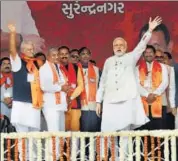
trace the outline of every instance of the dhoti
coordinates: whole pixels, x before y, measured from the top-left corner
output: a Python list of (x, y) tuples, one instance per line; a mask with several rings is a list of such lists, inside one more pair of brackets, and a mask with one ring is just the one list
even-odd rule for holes
[(145, 113), (142, 102), (140, 96), (137, 96), (136, 98), (126, 101), (122, 102), (114, 103), (103, 102), (103, 110), (101, 127), (101, 131), (105, 132), (109, 132), (116, 131), (124, 129), (129, 126), (133, 129), (137, 128), (143, 125), (148, 122), (149, 122), (149, 120)]

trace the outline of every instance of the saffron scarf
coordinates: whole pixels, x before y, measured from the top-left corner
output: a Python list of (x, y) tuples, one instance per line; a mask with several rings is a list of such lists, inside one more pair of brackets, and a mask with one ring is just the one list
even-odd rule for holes
[[(53, 76), (53, 84), (59, 83), (59, 80), (57, 72), (55, 68), (54, 64), (53, 64), (49, 62), (48, 62), (51, 68)], [(55, 96), (56, 104), (60, 104), (61, 102), (60, 92), (55, 92)]]
[[(70, 91), (67, 93), (67, 96), (70, 97), (76, 88), (77, 86), (77, 76), (76, 72), (74, 68), (74, 65), (72, 63), (68, 63), (68, 71), (65, 66), (61, 65), (60, 64), (60, 68), (64, 75), (67, 77), (68, 83), (71, 87)], [(73, 108), (77, 108), (77, 100), (75, 99), (74, 98), (71, 102), (70, 106)]]
[[(5, 84), (5, 87), (6, 89), (12, 87), (13, 85), (13, 78), (12, 73), (0, 73), (2, 77), (0, 79), (0, 85), (3, 86), (1, 85)], [(9, 78), (10, 82), (8, 83), (7, 81)]]
[(41, 63), (41, 60), (39, 59), (27, 57), (26, 55), (22, 54), (21, 55), (21, 59), (26, 62), (26, 67), (29, 73), (34, 75), (34, 79), (31, 83), (30, 81), (31, 89), (32, 103), (33, 107), (37, 109), (41, 109), (43, 105), (43, 93), (40, 87), (39, 74), (39, 72), (37, 68), (34, 63), (37, 62), (37, 63), (40, 67)]
[[(160, 64), (156, 61), (153, 62), (152, 71), (152, 91), (153, 91), (158, 88), (162, 81), (162, 68)], [(162, 117), (162, 100), (161, 96), (157, 96), (155, 101), (151, 104), (151, 112), (153, 117), (157, 117), (158, 118)], [(143, 87), (144, 86), (144, 82), (148, 73), (147, 65), (145, 61), (142, 61), (139, 66), (139, 71), (140, 75), (139, 73), (140, 83)], [(146, 97), (142, 97), (142, 101), (144, 106), (145, 112), (147, 115), (148, 117), (149, 113), (149, 106), (146, 100)]]
[[(82, 93), (81, 94), (81, 102), (82, 106), (88, 105), (88, 102), (94, 102), (96, 101), (96, 97), (97, 83), (96, 73), (94, 67), (91, 63), (88, 63), (88, 88), (89, 86), (88, 91), (88, 99), (87, 97), (85, 84), (83, 81), (84, 87), (84, 89)], [(82, 66), (80, 63), (78, 65), (82, 72), (82, 76), (84, 82), (85, 80), (83, 71)]]

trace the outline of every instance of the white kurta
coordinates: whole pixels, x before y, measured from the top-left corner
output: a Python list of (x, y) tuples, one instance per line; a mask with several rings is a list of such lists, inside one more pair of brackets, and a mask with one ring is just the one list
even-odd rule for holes
[[(44, 104), (44, 108), (48, 108), (57, 110), (61, 111), (65, 111), (67, 110), (66, 93), (62, 91), (61, 90), (61, 86), (65, 84), (65, 80), (63, 75), (59, 68), (59, 78), (58, 76), (59, 81), (58, 84), (53, 84), (53, 75), (52, 70), (50, 66), (48, 61), (46, 61), (46, 63), (41, 67), (39, 71), (40, 77), (40, 86), (43, 92), (44, 92), (43, 97)], [(56, 104), (55, 93), (56, 92), (60, 92), (61, 98), (61, 104)]]
[[(13, 101), (12, 108), (11, 116), (11, 120), (12, 124), (16, 125), (17, 124), (38, 129), (40, 129), (40, 114), (41, 110), (35, 109), (32, 105), (32, 103), (22, 102), (17, 101)], [(17, 55), (14, 61), (10, 56), (10, 58), (12, 66), (12, 71), (15, 72), (19, 71), (21, 68), (22, 63), (20, 57)]]
[(140, 126), (148, 122), (149, 120), (145, 114), (139, 93), (136, 79), (135, 68), (137, 62), (145, 49), (147, 44), (151, 37), (151, 32), (146, 32), (140, 42), (135, 49), (131, 53), (127, 53), (120, 57), (115, 55), (111, 57), (106, 60), (100, 81), (99, 88), (97, 92), (96, 101), (101, 103), (103, 99), (103, 109), (101, 129), (103, 131), (114, 131), (121, 130), (131, 125), (135, 128)]
[[(61, 86), (65, 84), (66, 83), (63, 75), (59, 68), (58, 68), (59, 73), (58, 74), (56, 69), (55, 73), (56, 72), (58, 76), (59, 82), (55, 84), (53, 82), (53, 75), (52, 70), (50, 66), (48, 61), (46, 61), (46, 63), (41, 67), (39, 71), (40, 75), (40, 86), (44, 93), (43, 96), (44, 105), (43, 108), (43, 112), (47, 123), (48, 129), (48, 131), (65, 131), (65, 120), (64, 111), (66, 111), (67, 110), (66, 93), (62, 91), (61, 90)], [(56, 104), (55, 92), (60, 92), (60, 98), (61, 102), (60, 104)]]
[[(6, 89), (5, 86), (5, 85), (4, 83), (1, 87), (1, 102), (0, 113), (4, 115), (6, 115), (10, 120), (11, 114), (11, 108), (10, 108), (3, 102), (4, 100), (4, 98), (8, 97), (12, 97), (12, 87)], [(9, 78), (7, 78), (7, 84), (10, 84), (11, 83)], [(2, 75), (1, 76), (2, 78)]]

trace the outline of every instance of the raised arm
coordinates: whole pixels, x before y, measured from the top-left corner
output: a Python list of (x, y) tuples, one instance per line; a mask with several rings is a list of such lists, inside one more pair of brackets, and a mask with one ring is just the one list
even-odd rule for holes
[(144, 51), (145, 51), (147, 43), (148, 43), (151, 37), (152, 33), (152, 32), (157, 26), (161, 24), (162, 20), (161, 18), (157, 16), (152, 22), (152, 18), (150, 16), (149, 22), (149, 26), (148, 30), (142, 37), (139, 43), (136, 47), (132, 52), (133, 52), (133, 56), (135, 61), (136, 64), (137, 62), (141, 56)]
[[(1, 30), (1, 52), (8, 52), (9, 50), (9, 43), (10, 33), (6, 32), (5, 32)], [(18, 33), (16, 33), (16, 48), (19, 48), (22, 40), (22, 36)]]
[(14, 61), (15, 59), (17, 54), (16, 41), (16, 29), (14, 25), (13, 24), (9, 24), (8, 27), (8, 28), (10, 32), (9, 35), (10, 33), (9, 37), (10, 35), (9, 43), (9, 47), (10, 55)]

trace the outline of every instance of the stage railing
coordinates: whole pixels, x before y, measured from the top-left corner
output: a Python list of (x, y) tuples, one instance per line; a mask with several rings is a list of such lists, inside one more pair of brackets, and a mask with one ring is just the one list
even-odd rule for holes
[(41, 132), (19, 133), (1, 133), (1, 161), (12, 161), (10, 160), (16, 161), (20, 160), (39, 161), (45, 160), (46, 161), (56, 161), (60, 159), (60, 161), (75, 161), (79, 160), (84, 161), (95, 161), (93, 160), (101, 161), (102, 159), (107, 161), (109, 157), (111, 161), (138, 161), (142, 160), (147, 161), (152, 161), (156, 160), (161, 161), (176, 161), (178, 158), (176, 150), (176, 140), (178, 136), (178, 130), (163, 131), (123, 131), (111, 133), (104, 133), (100, 132), (96, 133), (68, 132)]

